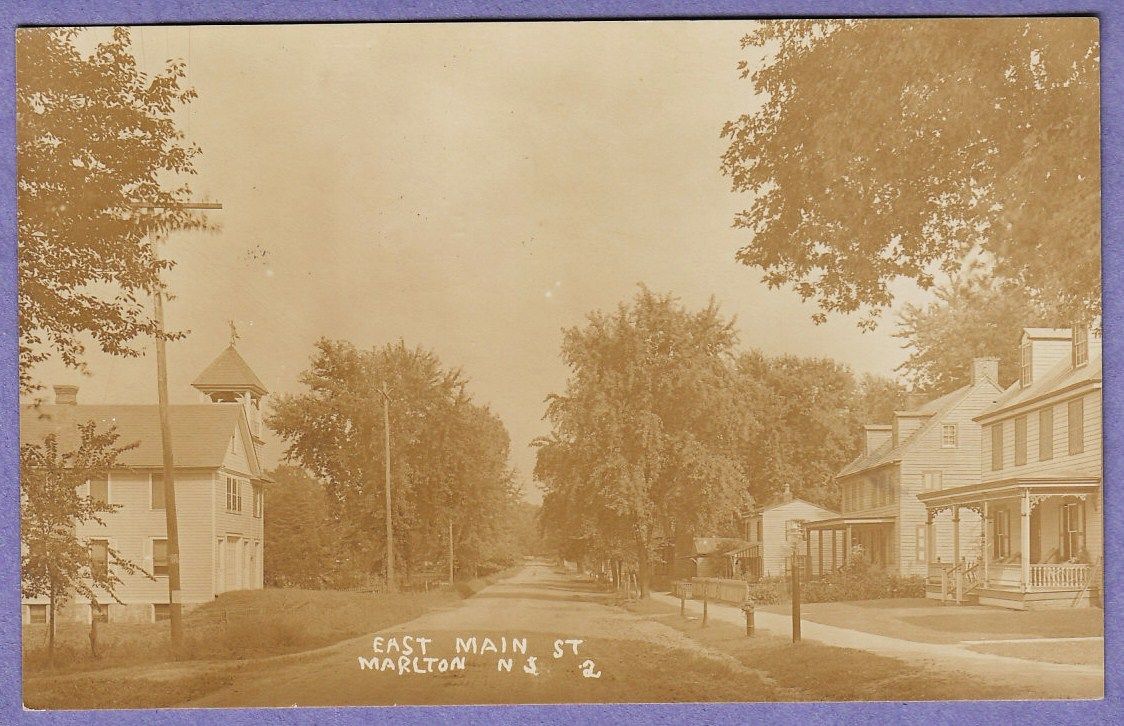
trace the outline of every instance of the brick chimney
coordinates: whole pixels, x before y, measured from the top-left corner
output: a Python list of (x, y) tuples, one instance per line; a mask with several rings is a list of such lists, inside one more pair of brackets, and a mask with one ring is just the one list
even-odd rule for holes
[(971, 365), (971, 384), (973, 385), (984, 380), (989, 380), (998, 385), (999, 358), (993, 357), (973, 358)]
[(77, 398), (78, 386), (72, 385), (54, 385), (53, 387), (55, 394), (55, 403), (59, 405), (77, 405)]

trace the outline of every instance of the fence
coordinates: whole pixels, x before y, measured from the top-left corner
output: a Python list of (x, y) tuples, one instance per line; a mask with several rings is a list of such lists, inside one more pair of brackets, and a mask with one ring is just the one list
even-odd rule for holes
[(675, 581), (672, 592), (678, 597), (684, 597), (690, 599), (704, 599), (739, 604), (745, 601), (749, 583), (743, 580), (739, 580), (719, 578), (693, 578), (689, 581)]

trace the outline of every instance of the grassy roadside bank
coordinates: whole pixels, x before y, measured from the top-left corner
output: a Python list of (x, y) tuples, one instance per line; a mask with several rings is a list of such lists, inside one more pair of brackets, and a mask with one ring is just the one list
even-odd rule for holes
[(94, 659), (89, 652), (88, 624), (59, 624), (56, 668), (46, 667), (45, 626), (24, 626), (24, 698), (27, 708), (141, 708), (174, 705), (230, 684), (234, 674), (246, 660), (297, 653), (322, 647), (408, 621), (434, 609), (453, 606), (465, 596), (453, 588), (445, 587), (424, 592), (389, 594), (278, 589), (226, 593), (185, 616), (185, 645), (177, 658), (171, 655), (167, 623), (110, 623), (99, 626), (99, 658)]
[(787, 638), (761, 634), (748, 639), (743, 628), (713, 620), (703, 629), (698, 619), (681, 618), (677, 608), (652, 601), (631, 601), (620, 605), (630, 612), (648, 617), (682, 632), (706, 647), (729, 655), (745, 666), (757, 670), (778, 687), (794, 694), (791, 700), (821, 700), (830, 701), (885, 700), (900, 701), (962, 699), (1001, 699), (1034, 697), (1025, 693), (1014, 693), (1001, 685), (988, 685), (963, 675), (942, 673), (909, 664), (899, 660), (862, 651), (829, 646), (809, 641), (794, 644)]

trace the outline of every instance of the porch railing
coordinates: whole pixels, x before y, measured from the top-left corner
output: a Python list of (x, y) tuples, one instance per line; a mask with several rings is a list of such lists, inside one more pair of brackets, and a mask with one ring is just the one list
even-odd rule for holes
[(1088, 582), (1090, 570), (1090, 565), (1086, 564), (1030, 564), (1030, 587), (1036, 589), (1064, 589), (1083, 588)]

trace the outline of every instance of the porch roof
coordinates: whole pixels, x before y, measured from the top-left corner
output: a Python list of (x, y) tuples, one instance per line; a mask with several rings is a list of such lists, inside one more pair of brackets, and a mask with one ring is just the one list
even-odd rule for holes
[(1032, 494), (1046, 495), (1053, 494), (1078, 494), (1095, 492), (1101, 483), (1101, 477), (1084, 474), (1060, 475), (1033, 477), (1013, 477), (967, 485), (948, 489), (919, 493), (916, 497), (929, 508), (959, 504), (968, 504), (1017, 496), (1025, 490)]
[(842, 516), (833, 518), (808, 522), (803, 525), (805, 529), (810, 530), (842, 529), (849, 526), (870, 525), (892, 525), (896, 521), (896, 517), (890, 516), (869, 516), (863, 517)]

